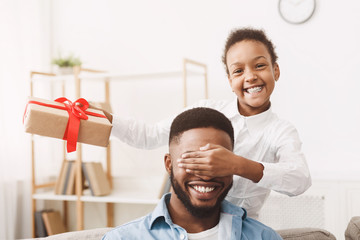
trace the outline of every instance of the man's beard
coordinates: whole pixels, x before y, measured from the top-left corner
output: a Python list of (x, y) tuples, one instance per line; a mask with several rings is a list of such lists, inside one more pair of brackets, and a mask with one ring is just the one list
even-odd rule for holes
[(224, 190), (217, 200), (215, 205), (214, 206), (206, 207), (198, 207), (193, 205), (188, 195), (182, 189), (179, 184), (174, 178), (172, 168), (171, 170), (170, 178), (171, 180), (171, 184), (174, 191), (177, 196), (184, 205), (190, 214), (191, 213), (194, 217), (201, 218), (206, 218), (211, 216), (216, 210), (220, 208), (222, 202), (231, 188), (232, 186), (232, 181), (231, 183), (228, 187), (228, 188)]

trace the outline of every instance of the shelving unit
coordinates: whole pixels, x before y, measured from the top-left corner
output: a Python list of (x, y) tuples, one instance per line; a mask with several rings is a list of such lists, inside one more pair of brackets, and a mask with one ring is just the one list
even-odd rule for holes
[[(77, 230), (84, 230), (84, 202), (98, 202), (106, 203), (107, 221), (107, 226), (110, 227), (114, 226), (114, 203), (151, 204), (155, 204), (159, 201), (158, 194), (150, 192), (120, 188), (124, 191), (117, 191), (118, 187), (114, 185), (111, 170), (111, 142), (106, 149), (106, 173), (112, 188), (112, 193), (107, 196), (99, 197), (91, 196), (88, 190), (82, 190), (82, 174), (81, 170), (82, 156), (82, 144), (78, 143), (76, 154), (76, 166), (75, 195), (55, 195), (53, 191), (46, 191), (38, 192), (39, 189), (50, 188), (55, 186), (55, 182), (51, 182), (43, 184), (36, 184), (35, 161), (35, 139), (33, 135), (31, 138), (32, 166), (32, 187), (33, 237), (35, 237), (35, 225), (34, 214), (36, 210), (36, 200), (43, 200), (63, 201), (64, 219), (66, 226), (67, 212), (67, 202), (76, 202), (76, 216)], [(58, 82), (62, 82), (62, 95), (65, 96), (65, 84), (69, 81), (75, 85), (75, 98), (81, 98), (81, 85), (86, 83), (83, 81), (100, 81), (104, 83), (105, 87), (105, 103), (110, 104), (110, 81), (119, 81), (139, 79), (168, 78), (178, 78), (182, 79), (183, 85), (183, 106), (186, 107), (188, 99), (187, 85), (189, 76), (200, 76), (204, 78), (204, 97), (208, 97), (207, 65), (188, 59), (183, 59), (182, 71), (156, 72), (145, 74), (133, 74), (129, 75), (117, 74), (113, 74), (94, 70), (75, 67), (73, 75), (66, 75), (58, 76), (52, 73), (36, 72), (31, 72), (30, 79), (30, 95), (33, 96), (34, 90), (33, 88), (36, 81)], [(123, 179), (118, 182), (124, 182), (128, 181), (129, 185), (136, 183), (138, 179)], [(192, 71), (188, 70), (188, 66), (195, 66), (203, 71)], [(66, 160), (65, 151), (64, 153), (64, 161)], [(64, 152), (65, 150), (65, 142), (64, 144)]]
[[(136, 185), (139, 186), (141, 182), (145, 181), (149, 181), (149, 179), (141, 179), (135, 178), (129, 179), (129, 177), (123, 178), (119, 177), (115, 181), (114, 189), (121, 189), (124, 191), (118, 191), (114, 190), (110, 195), (98, 197), (94, 196), (91, 196), (89, 189), (83, 191), (83, 195), (80, 197), (81, 201), (86, 202), (118, 203), (143, 204), (156, 204), (159, 199), (157, 193), (149, 190), (149, 188), (145, 187), (140, 190), (137, 186), (136, 190), (132, 190), (132, 188), (125, 186), (132, 186)], [(45, 191), (47, 192), (38, 193), (33, 195), (33, 198), (37, 200), (54, 200), (73, 201), (73, 202), (77, 200), (77, 197), (74, 195), (54, 195), (53, 191)]]

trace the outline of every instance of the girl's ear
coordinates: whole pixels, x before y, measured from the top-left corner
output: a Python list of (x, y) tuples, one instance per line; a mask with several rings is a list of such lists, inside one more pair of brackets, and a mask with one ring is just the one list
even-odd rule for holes
[(274, 65), (274, 71), (275, 81), (277, 81), (279, 79), (280, 75), (280, 69), (278, 64), (276, 62)]
[(164, 158), (164, 162), (166, 170), (169, 174), (171, 173), (172, 163), (171, 155), (168, 153), (169, 154), (165, 154)]

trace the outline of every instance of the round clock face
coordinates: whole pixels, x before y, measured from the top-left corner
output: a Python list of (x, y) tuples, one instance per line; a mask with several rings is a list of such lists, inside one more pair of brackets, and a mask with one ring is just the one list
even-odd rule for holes
[(286, 21), (293, 24), (298, 24), (303, 23), (310, 19), (313, 14), (315, 10), (316, 3), (315, 0), (279, 0), (279, 4), (278, 6), (279, 12), (282, 18)]

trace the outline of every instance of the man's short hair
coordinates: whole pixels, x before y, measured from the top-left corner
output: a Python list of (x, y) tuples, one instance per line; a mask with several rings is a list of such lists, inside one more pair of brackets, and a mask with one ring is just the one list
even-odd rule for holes
[(225, 66), (226, 73), (229, 74), (229, 72), (227, 66), (227, 60), (226, 55), (231, 46), (232, 46), (237, 43), (245, 40), (256, 41), (260, 42), (261, 43), (265, 46), (271, 57), (271, 61), (274, 65), (277, 61), (278, 57), (275, 51), (275, 47), (271, 41), (266, 35), (264, 31), (260, 29), (246, 28), (238, 28), (240, 29), (236, 29), (232, 30), (227, 39), (225, 45), (223, 52), (222, 61)]
[(198, 108), (193, 108), (185, 111), (178, 115), (173, 121), (170, 129), (169, 142), (169, 146), (172, 141), (180, 142), (179, 141), (183, 132), (193, 129), (198, 128), (204, 128), (211, 127), (226, 132), (229, 136), (232, 143), (232, 148), (234, 145), (234, 132), (233, 127), (229, 119), (225, 115), (218, 111), (210, 108), (200, 107), (196, 107)]

